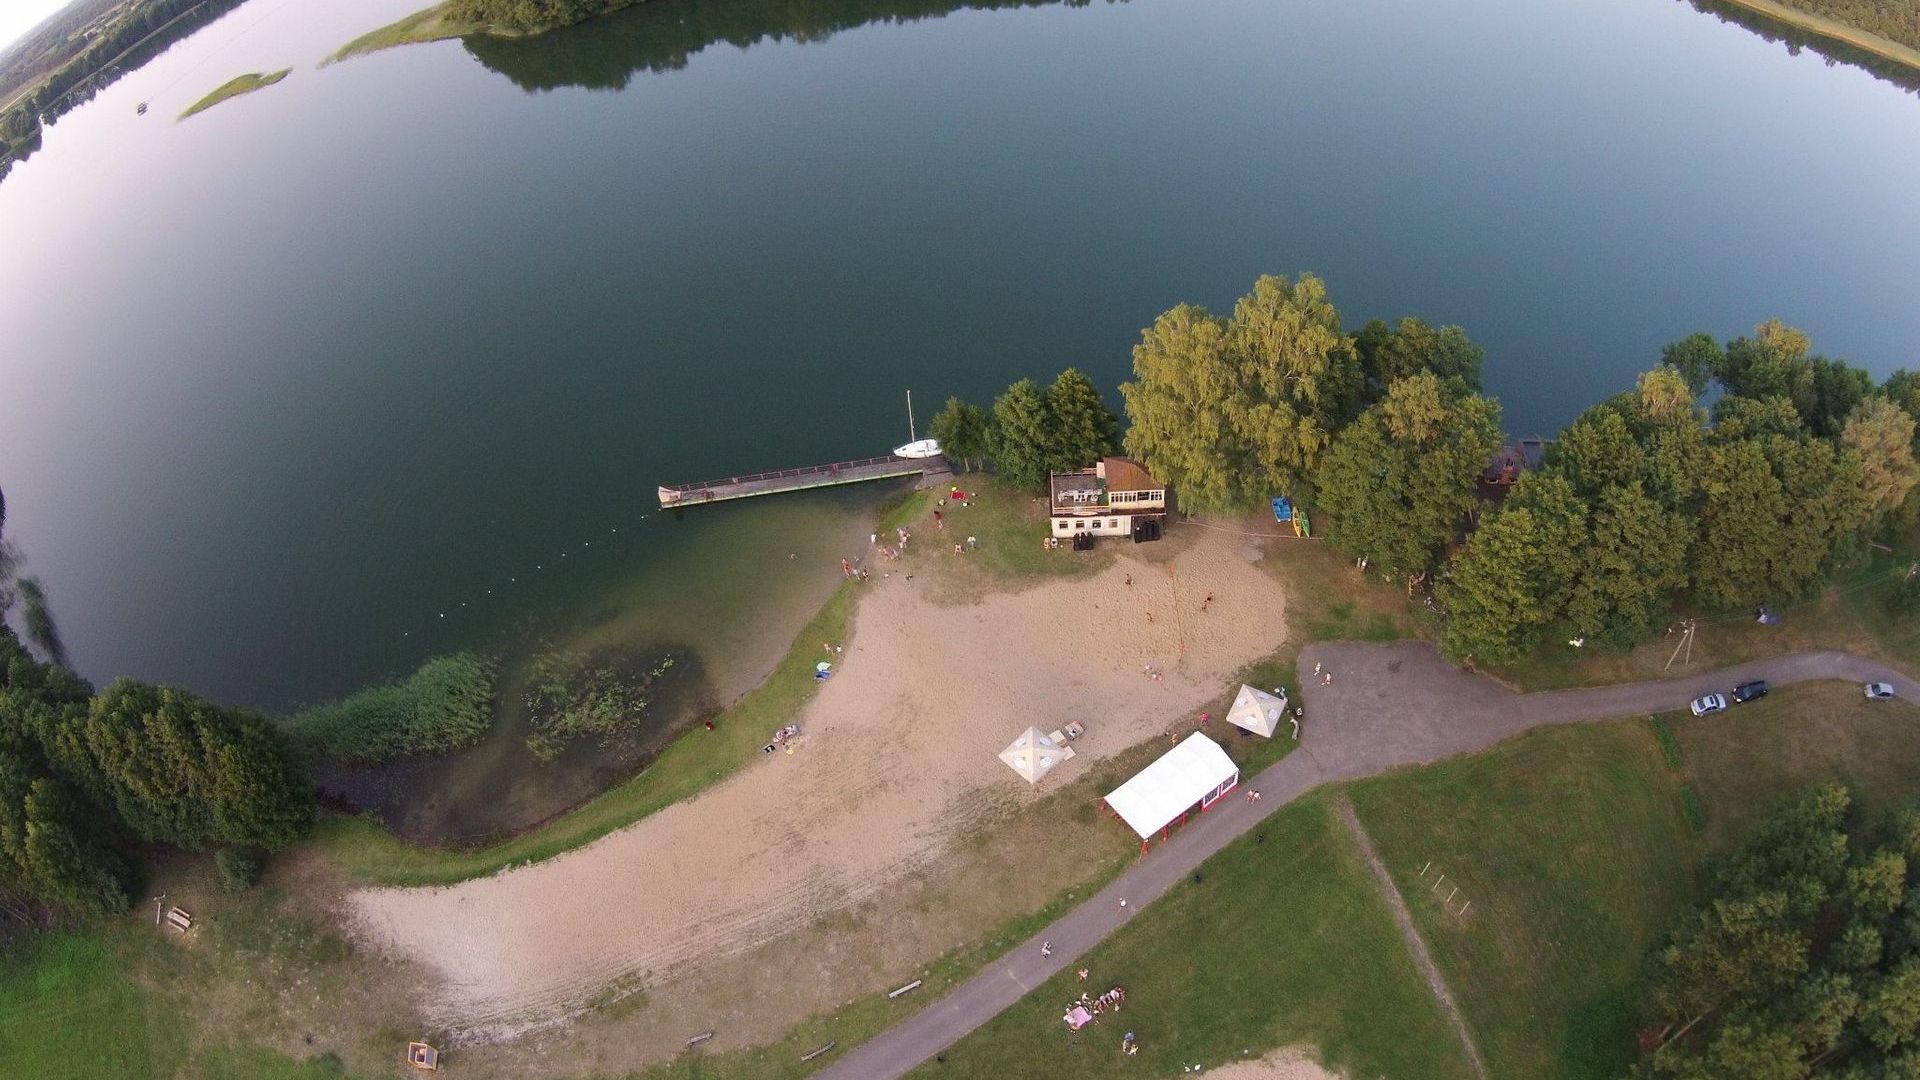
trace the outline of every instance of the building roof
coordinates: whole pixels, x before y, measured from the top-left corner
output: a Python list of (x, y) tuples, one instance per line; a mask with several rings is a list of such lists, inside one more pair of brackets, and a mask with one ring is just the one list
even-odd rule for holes
[(1123, 457), (1106, 457), (1099, 465), (1109, 491), (1146, 491), (1163, 489), (1163, 485), (1153, 478), (1144, 465), (1132, 459)]
[(1158, 832), (1225, 783), (1238, 777), (1238, 769), (1220, 746), (1203, 734), (1197, 731), (1105, 797), (1105, 801), (1143, 840)]

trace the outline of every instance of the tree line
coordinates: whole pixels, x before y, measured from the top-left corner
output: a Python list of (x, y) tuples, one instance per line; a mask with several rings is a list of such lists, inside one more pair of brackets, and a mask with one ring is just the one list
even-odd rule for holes
[[(82, 915), (124, 913), (138, 884), (135, 855), (144, 845), (159, 844), (189, 850), (216, 849), (231, 886), (249, 885), (263, 853), (280, 849), (307, 831), (315, 814), (315, 797), (304, 766), (265, 717), (212, 704), (184, 691), (122, 678), (99, 692), (59, 664), (37, 659), (0, 617), (0, 912), (29, 923), (62, 913)], [(0, 545), (4, 545), (4, 499), (0, 497)]]
[[(1510, 664), (1544, 641), (1565, 638), (1606, 648), (1629, 649), (1660, 627), (1678, 601), (1723, 610), (1789, 600), (1810, 592), (1879, 530), (1919, 525), (1920, 375), (1903, 369), (1878, 386), (1864, 370), (1814, 353), (1806, 334), (1772, 320), (1725, 344), (1700, 332), (1671, 343), (1631, 390), (1587, 409), (1554, 440), (1540, 469), (1524, 473), (1502, 500), (1484, 488), (1483, 476), (1504, 441), (1498, 403), (1481, 393), (1482, 350), (1461, 329), (1408, 317), (1346, 331), (1322, 281), (1308, 273), (1295, 280), (1262, 276), (1226, 317), (1183, 303), (1158, 316), (1133, 349), (1133, 378), (1119, 386), (1128, 425), (1120, 444), (1171, 488), (1188, 511), (1244, 513), (1282, 494), (1324, 512), (1322, 536), (1358, 561), (1429, 596), (1445, 617), (1441, 646), (1455, 662)], [(1028, 489), (1044, 486), (1048, 471), (1082, 468), (1114, 446), (1116, 422), (1085, 375), (1071, 369), (1044, 391), (1028, 379), (1014, 385), (987, 409), (951, 399), (932, 432), (966, 467), (989, 458), (1007, 481)]]
[[(1627, 649), (1654, 631), (1681, 598), (1709, 609), (1749, 608), (1806, 595), (1882, 527), (1911, 528), (1920, 506), (1915, 417), (1920, 411), (1915, 375), (1903, 371), (1878, 387), (1864, 371), (1812, 353), (1806, 335), (1772, 320), (1725, 345), (1698, 333), (1667, 346), (1660, 365), (1640, 376), (1635, 390), (1594, 406), (1562, 432), (1543, 469), (1523, 476), (1508, 499), (1488, 512), (1450, 561), (1438, 594), (1447, 617), (1442, 646), (1452, 659), (1510, 664), (1542, 641), (1561, 635), (1610, 648)], [(1720, 394), (1710, 410), (1698, 407), (1695, 396), (1713, 386)]]
[(1045, 488), (1050, 472), (1082, 469), (1116, 450), (1118, 419), (1106, 405), (1094, 383), (1080, 370), (1068, 367), (1045, 389), (1029, 377), (1015, 382), (986, 409), (952, 396), (930, 425), (929, 434), (939, 442), (948, 458), (970, 469), (991, 460), (1003, 482), (1029, 489)]
[(1658, 1046), (1632, 1074), (1632, 1080), (1912, 1080), (1920, 1077), (1920, 849), (1920, 810), (1897, 813), (1877, 844), (1864, 843), (1849, 831), (1850, 794), (1841, 786), (1815, 788), (1766, 822), (1740, 852), (1712, 871), (1708, 900), (1679, 919), (1650, 959), (1644, 1005)]

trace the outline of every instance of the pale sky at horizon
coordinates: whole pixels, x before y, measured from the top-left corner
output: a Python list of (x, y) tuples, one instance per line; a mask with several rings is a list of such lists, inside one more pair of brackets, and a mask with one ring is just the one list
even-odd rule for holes
[(71, 0), (0, 0), (0, 50), (10, 45), (32, 28), (68, 4)]

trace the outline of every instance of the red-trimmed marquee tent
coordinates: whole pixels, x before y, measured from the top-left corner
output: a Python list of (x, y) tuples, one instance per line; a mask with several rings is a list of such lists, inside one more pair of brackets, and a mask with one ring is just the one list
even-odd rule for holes
[(1202, 812), (1238, 785), (1240, 771), (1222, 748), (1202, 733), (1196, 732), (1105, 797), (1104, 803), (1142, 838), (1143, 853), (1156, 831), (1165, 839), (1172, 825), (1197, 809)]

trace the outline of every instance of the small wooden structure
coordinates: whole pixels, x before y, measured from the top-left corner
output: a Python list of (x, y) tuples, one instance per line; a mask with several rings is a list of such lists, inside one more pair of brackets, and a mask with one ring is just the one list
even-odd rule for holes
[(190, 913), (176, 906), (169, 909), (166, 914), (166, 925), (173, 929), (184, 933), (191, 930), (193, 923), (193, 918)]
[(427, 1043), (416, 1041), (408, 1043), (407, 1056), (407, 1063), (415, 1069), (430, 1072), (439, 1070), (439, 1051)]

